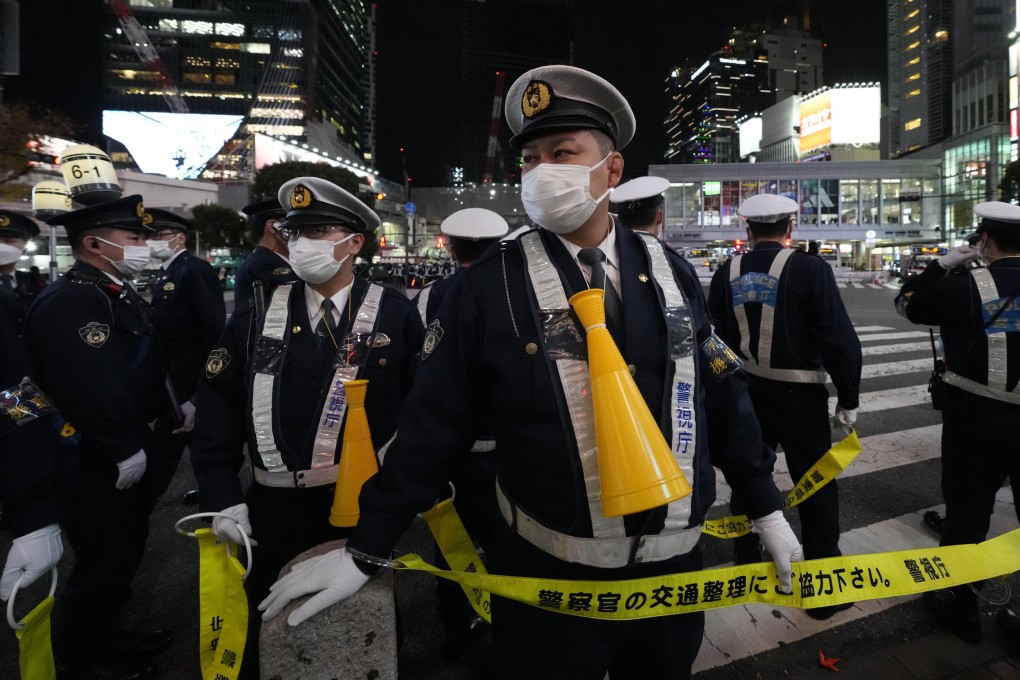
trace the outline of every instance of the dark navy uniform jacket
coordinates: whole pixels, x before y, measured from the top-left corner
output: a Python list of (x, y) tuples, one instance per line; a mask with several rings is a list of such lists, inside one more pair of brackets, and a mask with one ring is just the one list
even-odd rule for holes
[[(441, 496), (456, 456), (468, 454), (481, 422), (493, 429), (499, 477), (506, 492), (527, 514), (551, 528), (580, 537), (592, 535), (585, 488), (570, 423), (562, 419), (550, 369), (541, 347), (542, 341), (527, 281), (527, 265), (517, 240), (503, 241), (456, 277), (437, 314), (443, 335), (422, 364), (382, 470), (364, 485), (359, 501), (361, 517), (349, 545), (370, 555), (388, 555), (414, 516)], [(698, 387), (694, 399), (699, 425), (693, 477), (692, 526), (701, 522), (715, 498), (714, 464), (724, 471), (730, 484), (750, 500), (749, 515), (756, 518), (779, 509), (782, 504), (771, 476), (775, 455), (761, 443), (760, 432), (746, 388), (746, 378), (738, 372), (713, 384), (707, 360), (702, 356), (697, 363)], [(651, 279), (646, 250), (636, 234), (618, 226), (614, 229), (621, 272), (624, 331), (616, 340), (626, 362), (635, 366), (634, 378), (653, 416), (657, 418), (666, 437), (671, 432), (667, 337), (659, 290)], [(698, 345), (712, 334), (701, 289), (692, 268), (671, 250), (668, 256), (677, 281), (689, 302)], [(580, 269), (556, 236), (542, 229), (541, 236), (562, 277), (568, 295), (588, 288)], [(665, 507), (624, 518), (628, 536), (661, 531), (665, 515)]]
[[(903, 285), (900, 296), (906, 299), (906, 317), (915, 324), (939, 325), (948, 370), (982, 384), (988, 384), (988, 345), (986, 339), (984, 325), (1012, 293), (1020, 289), (1020, 256), (995, 260), (986, 268), (995, 282), (999, 300), (985, 317), (975, 281), (966, 269), (958, 268), (946, 272), (937, 262), (930, 263), (926, 270)], [(1020, 314), (1017, 310), (1019, 305), (1015, 299), (1008, 310), (1003, 312), (996, 321), (996, 325), (1009, 322), (1013, 332), (1006, 332), (1007, 375), (1006, 388), (1014, 391), (1020, 378)]]
[(133, 291), (116, 284), (98, 269), (82, 262), (76, 262), (67, 273), (43, 291), (29, 310), (25, 326), (25, 340), (34, 379), (81, 434), (82, 455), (101, 456), (113, 465), (130, 457), (149, 444), (153, 435), (147, 424), (159, 416), (166, 404), (163, 371), (158, 340), (146, 303)]
[(268, 300), (269, 292), (280, 284), (292, 283), (298, 279), (288, 262), (279, 255), (270, 249), (262, 246), (256, 246), (254, 250), (248, 255), (235, 272), (235, 284), (234, 289), (235, 309), (240, 307), (242, 302), (249, 300), (252, 295), (252, 287), (255, 280), (261, 280), (265, 285), (265, 294)]
[[(251, 419), (251, 364), (256, 338), (254, 310), (247, 302), (231, 316), (214, 352), (222, 347), (229, 359), (222, 370), (214, 374), (204, 372), (199, 385), (199, 399), (190, 457), (200, 483), (203, 510), (218, 510), (244, 502), (238, 472), (244, 460), (243, 445), (248, 440), (253, 464), (264, 467), (255, 447)], [(276, 383), (277, 393), (274, 398), (276, 443), (289, 470), (304, 470), (310, 468), (313, 441), (325, 399), (331, 385), (337, 351), (328, 337), (320, 338), (309, 325), (303, 281), (297, 282), (291, 292), (286, 340), (288, 347)], [(390, 344), (370, 350), (367, 366), (358, 376), (369, 380), (365, 406), (376, 451), (392, 437), (404, 400), (414, 379), (415, 364), (424, 336), (417, 310), (402, 292), (385, 288), (376, 328), (390, 338)], [(350, 310), (356, 312), (370, 285), (357, 278), (353, 284), (351, 306), (345, 306), (339, 326), (341, 336), (351, 327)]]
[(15, 291), (10, 291), (9, 287), (5, 286), (5, 290), (0, 290), (0, 297), (15, 301), (19, 310), (20, 310), (18, 324), (19, 329), (25, 313), (41, 291), (34, 276), (31, 273), (19, 270), (14, 270), (13, 275), (18, 288)]
[(193, 398), (196, 393), (198, 379), (210, 350), (223, 331), (226, 319), (223, 290), (212, 266), (208, 262), (183, 251), (171, 261), (167, 269), (154, 281), (151, 305), (153, 318), (161, 338), (169, 372), (178, 400), (182, 403)]
[[(9, 519), (15, 536), (21, 536), (59, 521), (61, 491), (64, 478), (64, 465), (76, 452), (77, 438), (71, 429), (64, 429), (65, 420), (57, 414), (51, 414), (21, 425), (0, 437), (0, 500)], [(0, 390), (6, 390), (16, 386), (30, 373), (28, 358), (14, 321), (23, 313), (14, 298), (4, 297), (0, 299), (0, 346), (3, 350), (0, 360)]]
[[(775, 308), (771, 362), (772, 368), (817, 370), (825, 368), (837, 390), (839, 404), (846, 409), (856, 409), (859, 405), (859, 389), (862, 364), (861, 345), (844, 306), (830, 264), (818, 257), (798, 250), (792, 253), (780, 278), (779, 295)], [(709, 307), (718, 334), (733, 350), (742, 355), (740, 333), (733, 310), (730, 277), (731, 260), (718, 269), (712, 279), (709, 295)], [(782, 244), (767, 241), (759, 244), (750, 252), (742, 255), (741, 273), (768, 271)], [(759, 327), (763, 302), (744, 303), (750, 335), (749, 348), (753, 355), (758, 356)]]

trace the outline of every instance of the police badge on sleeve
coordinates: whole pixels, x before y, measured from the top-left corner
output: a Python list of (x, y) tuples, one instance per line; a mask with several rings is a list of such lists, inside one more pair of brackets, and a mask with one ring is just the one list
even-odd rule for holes
[(212, 378), (219, 374), (229, 365), (231, 358), (225, 347), (221, 347), (213, 350), (208, 357), (205, 371), (207, 378)]
[(439, 320), (435, 319), (428, 325), (424, 339), (421, 355), (423, 361), (429, 357), (437, 347), (443, 336), (444, 331), (441, 327)]
[(83, 341), (90, 346), (95, 348), (99, 348), (103, 346), (109, 337), (110, 328), (107, 324), (103, 324), (96, 322), (89, 322), (87, 325), (79, 329), (79, 334)]

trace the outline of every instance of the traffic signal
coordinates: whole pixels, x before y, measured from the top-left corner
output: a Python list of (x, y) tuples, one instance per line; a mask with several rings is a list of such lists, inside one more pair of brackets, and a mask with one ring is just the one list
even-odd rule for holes
[(379, 241), (380, 247), (385, 248), (386, 246), (386, 238), (385, 236), (381, 236)]
[(739, 251), (742, 249), (743, 245), (743, 241), (739, 239), (735, 239), (735, 250)]
[(385, 198), (385, 194), (381, 192), (377, 193), (376, 192), (375, 198), (377, 201), (381, 201)]
[(444, 246), (444, 240), (443, 236), (438, 236), (436, 240), (436, 247), (439, 248), (443, 248)]

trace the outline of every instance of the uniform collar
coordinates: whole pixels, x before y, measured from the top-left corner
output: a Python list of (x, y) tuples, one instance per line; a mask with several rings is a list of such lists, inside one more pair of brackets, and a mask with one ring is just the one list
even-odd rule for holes
[(188, 250), (185, 248), (181, 248), (174, 252), (173, 255), (161, 264), (161, 267), (165, 270), (169, 269), (172, 262)]
[[(313, 328), (321, 318), (321, 306), (324, 296), (317, 292), (306, 282), (304, 287), (305, 295), (306, 307), (309, 319)], [(352, 282), (347, 286), (343, 288), (331, 297), (335, 311), (342, 319), (345, 308), (352, 292), (353, 284), (353, 278)]]
[[(597, 246), (606, 256), (606, 265), (614, 269), (619, 270), (619, 260), (617, 254), (617, 247), (615, 235), (615, 219), (610, 219), (611, 227), (605, 239)], [(579, 262), (577, 255), (583, 248), (569, 241), (559, 234), (555, 234), (565, 247), (575, 262)]]

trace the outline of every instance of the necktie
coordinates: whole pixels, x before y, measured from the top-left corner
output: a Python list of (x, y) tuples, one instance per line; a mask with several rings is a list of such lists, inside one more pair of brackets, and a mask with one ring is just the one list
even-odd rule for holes
[(335, 319), (333, 315), (334, 305), (331, 299), (325, 298), (320, 305), (320, 310), (322, 314), (322, 318), (317, 326), (317, 332), (322, 335), (332, 338), (332, 343), (336, 344), (337, 340), (336, 336), (337, 332), (337, 328)]
[(591, 266), (592, 271), (589, 285), (593, 288), (602, 288), (605, 292), (604, 302), (607, 325), (611, 330), (617, 327), (621, 302), (615, 288), (607, 277), (603, 263), (606, 258), (605, 253), (597, 248), (584, 248), (578, 254), (578, 259), (582, 262)]
[(13, 275), (9, 274), (0, 275), (0, 292), (10, 295), (15, 295), (15, 292)]

